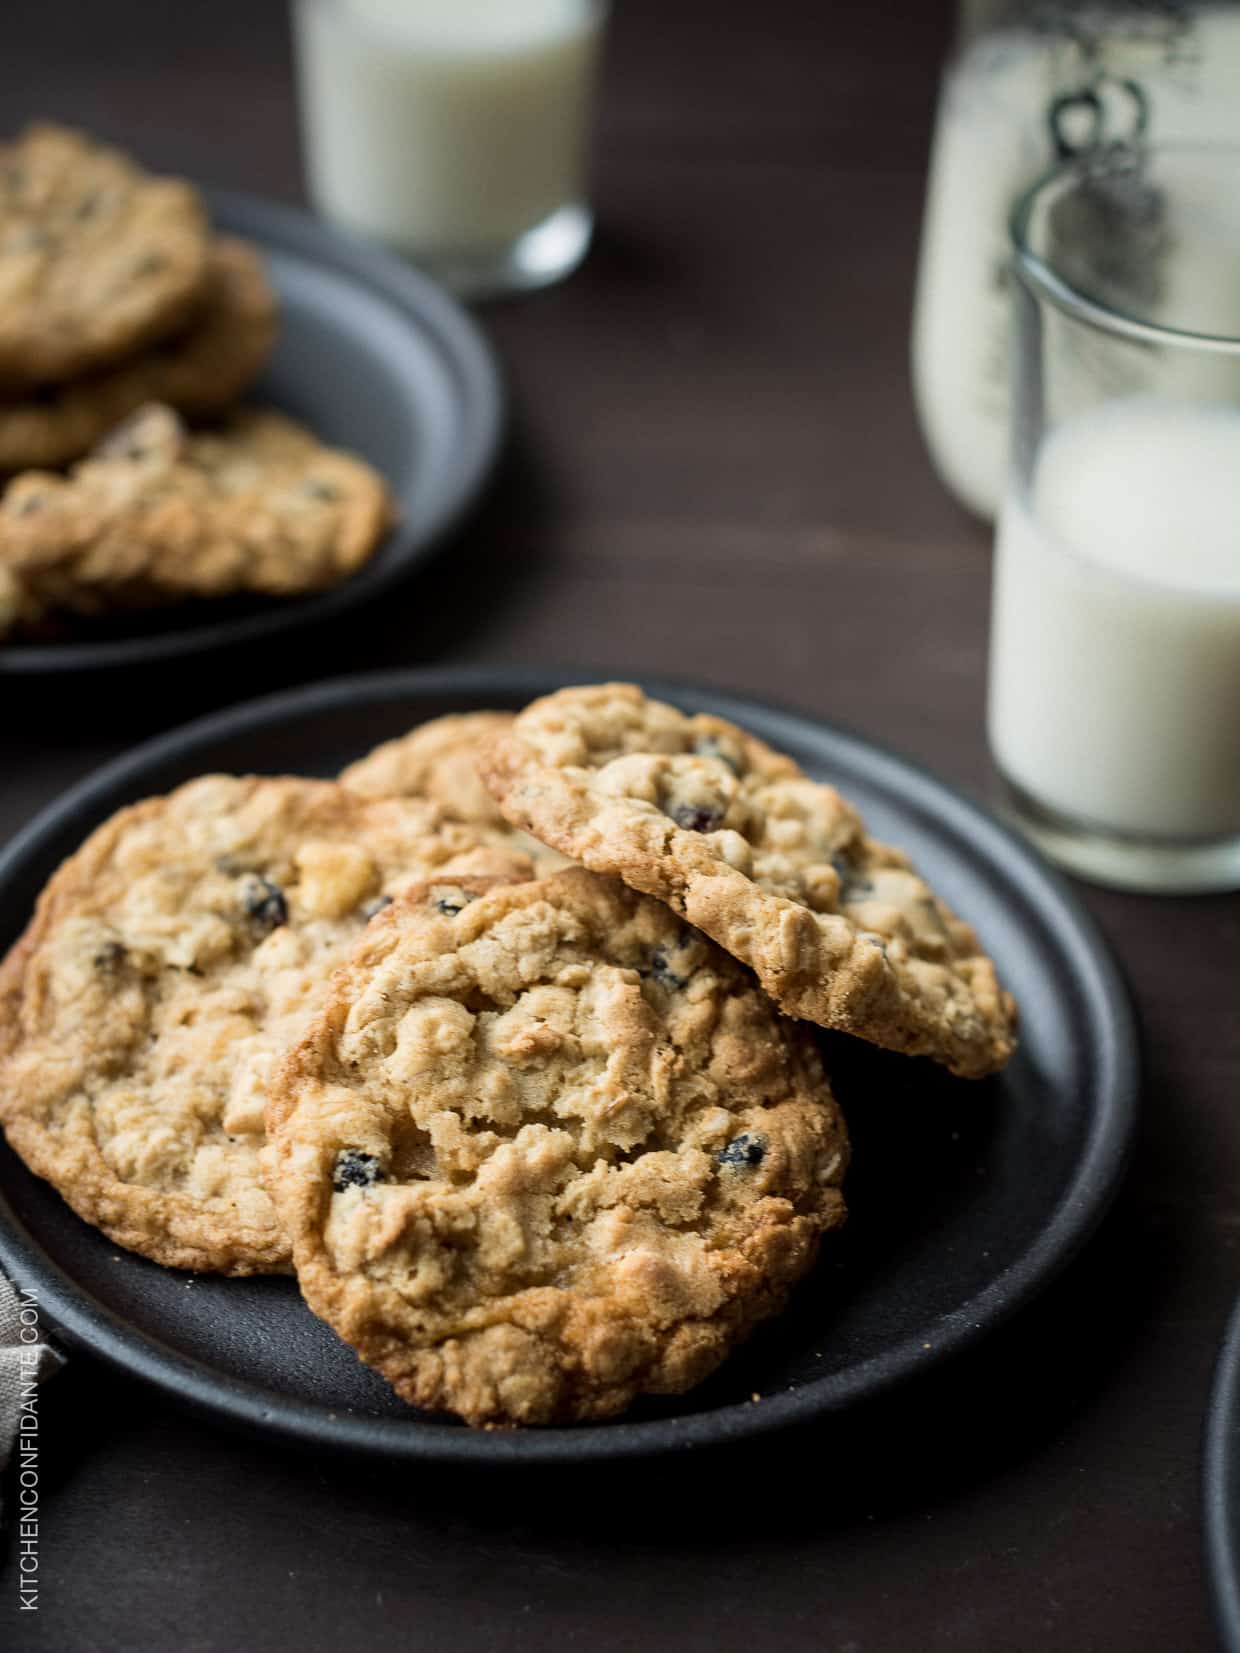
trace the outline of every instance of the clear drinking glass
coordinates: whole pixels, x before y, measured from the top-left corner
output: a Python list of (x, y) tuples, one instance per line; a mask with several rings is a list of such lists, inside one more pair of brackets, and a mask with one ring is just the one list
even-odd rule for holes
[(593, 232), (585, 179), (589, 121), (606, 5), (597, 0), (293, 0), (293, 25), (304, 149), (310, 193), (317, 209), (346, 228), (378, 239), (406, 255), (463, 297), (481, 297), (539, 286), (563, 277), (582, 260)]
[(997, 531), (989, 678), (988, 735), (1007, 808), (1049, 855), (1084, 876), (1119, 887), (1179, 891), (1240, 887), (1240, 147), (1171, 145), (1148, 149), (1119, 148), (1054, 174), (1025, 195), (1013, 218), (1016, 315), (1012, 461)]

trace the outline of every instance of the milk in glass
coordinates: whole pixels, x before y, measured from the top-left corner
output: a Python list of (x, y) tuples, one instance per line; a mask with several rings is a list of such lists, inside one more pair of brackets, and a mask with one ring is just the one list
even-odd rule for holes
[(997, 538), (989, 695), (989, 733), (993, 752), (1006, 777), (1054, 812), (1107, 832), (1164, 838), (1240, 834), (1240, 407), (1143, 395), (1100, 404), (1064, 422), (1042, 442), (1028, 493), (1013, 485), (1002, 508)]
[(299, 0), (294, 13), (305, 149), (312, 196), (323, 210), (349, 228), (376, 236), (415, 256), (495, 250), (583, 201), (587, 117), (604, 7), (593, 0)]

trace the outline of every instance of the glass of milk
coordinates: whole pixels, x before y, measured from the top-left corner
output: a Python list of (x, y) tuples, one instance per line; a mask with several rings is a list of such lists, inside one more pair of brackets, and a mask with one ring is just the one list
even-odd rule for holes
[(593, 88), (606, 10), (603, 0), (293, 0), (293, 18), (304, 148), (311, 197), (320, 211), (346, 228), (378, 239), (406, 255), (462, 296), (479, 297), (543, 285), (570, 272), (586, 253), (593, 225), (586, 194), (585, 164)]
[(1007, 803), (1020, 825), (1054, 858), (1083, 876), (1118, 887), (1184, 891), (1240, 887), (1240, 147), (1184, 145), (1123, 154), (1056, 173), (1028, 193), (1013, 218), (1016, 308), (1012, 459), (998, 521), (989, 670), (988, 732)]

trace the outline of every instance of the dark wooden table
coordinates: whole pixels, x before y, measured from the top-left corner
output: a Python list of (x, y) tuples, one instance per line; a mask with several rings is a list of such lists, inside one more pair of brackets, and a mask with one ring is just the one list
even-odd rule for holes
[[(1135, 1165), (1121, 1202), (1085, 1255), (1042, 1301), (967, 1361), (856, 1417), (732, 1455), (582, 1475), (382, 1475), (260, 1449), (188, 1420), (137, 1386), (79, 1360), (45, 1393), (41, 1611), (17, 1622), (12, 1569), (0, 1577), (0, 1621), (21, 1649), (543, 1649), (829, 1649), (842, 1653), (951, 1649), (1187, 1650), (1211, 1646), (1199, 1523), (1199, 1440), (1212, 1362), (1238, 1276), (1240, 1025), (1236, 991), (1240, 901), (1138, 899), (1082, 889), (1129, 972), (1147, 1032), (1148, 1092)], [(905, 358), (935, 73), (949, 25), (943, 5), (833, 8), (811, 0), (730, 9), (706, 0), (619, 0), (606, 72), (597, 151), (598, 242), (586, 267), (563, 287), (483, 312), (512, 377), (516, 430), (498, 486), (457, 547), (386, 610), (257, 662), (227, 660), (135, 696), (122, 684), (38, 695), (6, 690), (0, 721), (0, 836), (100, 761), (195, 712), (281, 685), (379, 665), (449, 660), (557, 662), (691, 676), (792, 703), (896, 745), (968, 788), (984, 788), (983, 675), (989, 576), (988, 537), (936, 485), (914, 426)], [(292, 200), (301, 190), (284, 8), (231, 0), (203, 6), (64, 0), (8, 14), (0, 62), (3, 126), (52, 113), (131, 144), (152, 164)]]

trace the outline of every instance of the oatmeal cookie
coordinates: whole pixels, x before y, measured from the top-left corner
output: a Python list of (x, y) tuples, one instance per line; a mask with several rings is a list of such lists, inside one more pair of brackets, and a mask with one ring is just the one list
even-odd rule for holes
[(220, 414), (254, 382), (271, 352), (277, 332), (277, 298), (265, 275), (261, 256), (243, 240), (220, 236), (211, 242), (203, 299), (187, 328), (172, 338), (98, 373), (19, 399), (0, 400), (0, 470), (60, 466), (81, 457), (114, 426), (147, 402), (164, 402), (193, 420)]
[(384, 743), (340, 773), (340, 782), (365, 795), (379, 797), (408, 795), (430, 797), (457, 818), (505, 824), (502, 812), (476, 771), (478, 755), (491, 738), (510, 729), (515, 716), (509, 712), (484, 710), (460, 714), (448, 714), (421, 724), (404, 735)]
[(142, 348), (182, 326), (200, 297), (206, 273), (208, 230), (205, 212), (197, 192), (185, 181), (151, 176), (120, 152), (63, 127), (42, 123), (29, 126), (16, 140), (0, 146), (0, 385), (6, 392), (71, 378)]
[(236, 1274), (288, 1269), (288, 1250), (259, 1172), (267, 1078), (278, 1054), (300, 1033), (346, 950), (388, 898), (413, 880), (455, 872), (527, 877), (530, 863), (479, 830), (444, 821), (433, 805), (409, 800), (367, 801), (332, 782), (220, 775), (126, 808), (102, 825), (51, 880), (22, 939), (0, 968), (0, 1120), (11, 1144), (35, 1172), (51, 1181), (76, 1211), (120, 1244), (170, 1266)]
[(763, 986), (786, 1012), (899, 1051), (929, 1055), (962, 1076), (979, 1077), (1002, 1067), (1014, 1048), (1014, 1006), (972, 931), (934, 895), (901, 852), (870, 839), (857, 812), (831, 787), (809, 779), (794, 762), (721, 718), (684, 714), (625, 683), (567, 689), (532, 703), (482, 757), (482, 772), (508, 819), (598, 872), (618, 875), (633, 887), (662, 899), (754, 970)]
[(436, 802), (451, 819), (488, 825), (512, 832), (519, 848), (530, 854), (540, 872), (550, 872), (572, 865), (566, 857), (527, 834), (510, 827), (477, 772), (479, 755), (493, 737), (510, 729), (515, 718), (513, 713), (487, 710), (460, 714), (448, 714), (420, 725), (404, 735), (384, 743), (341, 772), (339, 779), (351, 789), (369, 797), (421, 796)]
[(781, 1017), (736, 962), (660, 904), (578, 868), (525, 884), (439, 880), (407, 892), (362, 936), (306, 1035), (281, 1064), (270, 1088), (271, 1179), (307, 1302), (413, 1405), (455, 1412), (473, 1424), (545, 1423), (612, 1416), (641, 1393), (679, 1393), (706, 1377), (755, 1323), (774, 1313), (814, 1259), (820, 1235), (842, 1222), (847, 1139), (809, 1031)]
[(133, 414), (66, 477), (35, 470), (13, 478), (0, 501), (0, 563), (22, 584), (31, 607), (86, 615), (155, 605), (192, 596), (209, 597), (241, 592), (287, 596), (339, 582), (369, 558), (393, 516), (384, 480), (362, 460), (325, 446), (295, 422), (269, 410), (238, 413), (218, 429), (191, 434), (173, 410), (154, 403)]

